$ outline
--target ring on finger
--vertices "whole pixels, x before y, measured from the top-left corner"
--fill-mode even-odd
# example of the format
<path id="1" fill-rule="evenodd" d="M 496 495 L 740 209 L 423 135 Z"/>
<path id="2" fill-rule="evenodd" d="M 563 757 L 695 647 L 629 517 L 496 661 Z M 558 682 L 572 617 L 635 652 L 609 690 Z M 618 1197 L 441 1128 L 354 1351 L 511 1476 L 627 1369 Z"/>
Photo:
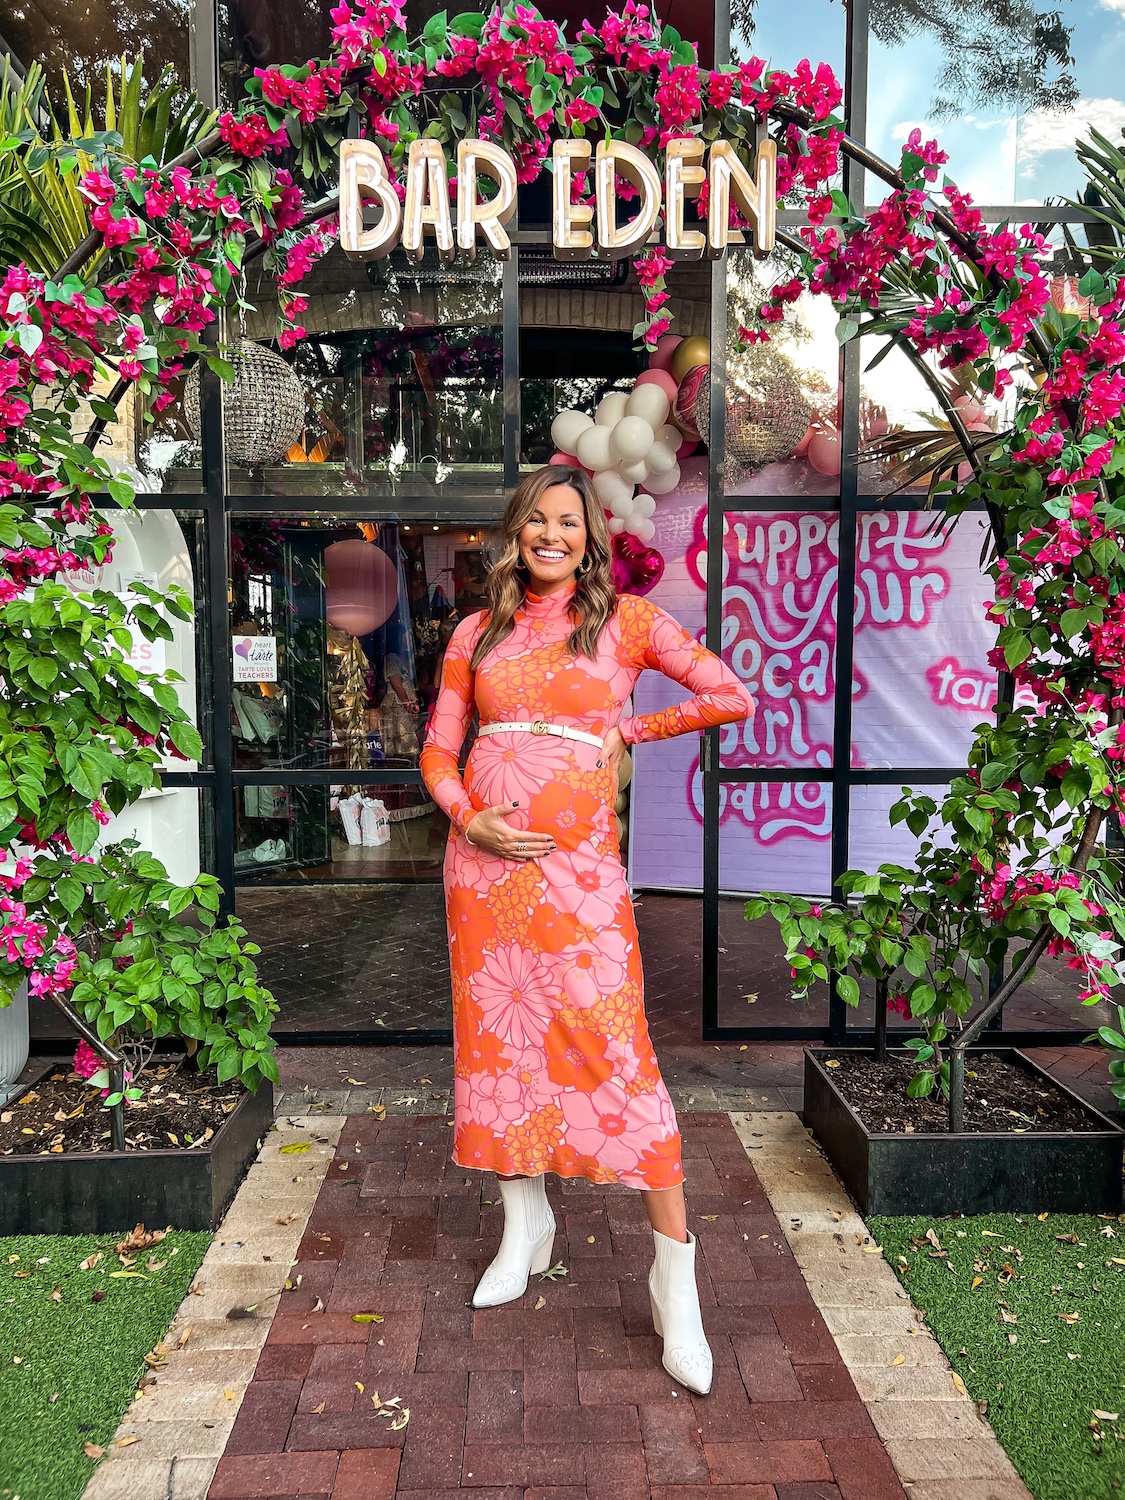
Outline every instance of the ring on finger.
<path id="1" fill-rule="evenodd" d="M 525 854 L 527 850 L 527 846 L 526 843 L 521 841 L 516 844 L 516 854 Z"/>

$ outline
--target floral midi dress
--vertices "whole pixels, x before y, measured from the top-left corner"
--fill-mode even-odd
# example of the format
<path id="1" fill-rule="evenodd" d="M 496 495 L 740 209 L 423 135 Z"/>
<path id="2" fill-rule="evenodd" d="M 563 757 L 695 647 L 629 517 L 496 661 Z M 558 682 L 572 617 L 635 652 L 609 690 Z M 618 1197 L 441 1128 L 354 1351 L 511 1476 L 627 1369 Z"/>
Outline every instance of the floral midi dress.
<path id="1" fill-rule="evenodd" d="M 482 722 L 547 720 L 604 737 L 615 724 L 628 744 L 657 740 L 749 717 L 755 702 L 731 669 L 694 639 L 673 617 L 646 598 L 625 594 L 601 634 L 595 660 L 566 652 L 573 583 L 544 597 L 527 590 L 511 631 L 472 672 L 468 663 L 488 616 L 471 615 L 459 624 L 446 651 L 438 697 L 420 760 L 425 785 L 451 820 L 444 864 L 454 1023 L 454 1163 L 504 1174 L 577 1176 L 641 1188 L 670 1188 L 684 1180 L 677 1118 L 649 1039 L 635 915 L 619 853 L 615 814 L 616 778 L 594 744 L 524 730 L 477 737 L 461 777 L 458 757 L 475 708 Z M 554 835 L 558 851 L 529 861 L 496 857 L 467 840 L 464 830 L 478 810 L 517 800 L 509 825 Z M 645 667 L 661 671 L 696 695 L 660 713 L 621 718 L 635 681 Z"/>

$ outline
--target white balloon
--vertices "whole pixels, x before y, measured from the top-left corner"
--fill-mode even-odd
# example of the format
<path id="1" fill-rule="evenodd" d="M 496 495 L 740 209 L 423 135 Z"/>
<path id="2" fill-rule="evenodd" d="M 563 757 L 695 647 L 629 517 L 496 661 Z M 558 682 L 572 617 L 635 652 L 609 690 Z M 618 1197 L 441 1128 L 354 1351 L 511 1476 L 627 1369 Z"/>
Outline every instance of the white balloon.
<path id="1" fill-rule="evenodd" d="M 615 469 L 609 468 L 596 473 L 592 482 L 596 493 L 603 504 L 612 508 L 615 500 L 630 501 L 634 487 Z"/>
<path id="2" fill-rule="evenodd" d="M 647 543 L 652 541 L 656 533 L 656 529 L 651 520 L 644 519 L 637 526 L 633 528 L 633 534 L 637 536 L 640 540 Z"/>
<path id="3" fill-rule="evenodd" d="M 680 465 L 676 463 L 671 471 L 662 475 L 650 475 L 646 487 L 654 495 L 664 495 L 670 493 L 679 486 L 681 479 Z"/>
<path id="4" fill-rule="evenodd" d="M 677 466 L 676 449 L 657 439 L 650 448 L 646 461 L 650 474 L 668 474 Z"/>
<path id="5" fill-rule="evenodd" d="M 599 403 L 595 413 L 595 424 L 612 427 L 626 415 L 626 405 L 629 399 L 628 393 L 623 392 L 609 392 Z"/>
<path id="6" fill-rule="evenodd" d="M 579 437 L 582 432 L 593 425 L 592 419 L 584 413 L 571 409 L 566 409 L 557 414 L 551 426 L 551 437 L 557 449 L 563 454 L 574 455 Z"/>
<path id="7" fill-rule="evenodd" d="M 578 437 L 575 452 L 580 464 L 594 472 L 611 468 L 615 460 L 611 450 L 611 435 L 615 429 L 589 424 Z"/>
<path id="8" fill-rule="evenodd" d="M 670 402 L 666 393 L 657 384 L 648 384 L 635 388 L 628 398 L 625 414 L 641 417 L 655 429 L 666 423 L 670 409 Z"/>
<path id="9" fill-rule="evenodd" d="M 617 516 L 610 518 L 607 525 L 608 530 L 611 535 L 620 535 L 625 529 L 625 521 Z"/>
<path id="10" fill-rule="evenodd" d="M 656 500 L 649 495 L 642 494 L 635 497 L 632 503 L 633 514 L 646 518 L 650 517 L 656 509 Z"/>
<path id="11" fill-rule="evenodd" d="M 678 428 L 668 423 L 656 429 L 655 439 L 671 448 L 674 455 L 678 452 L 684 441 L 683 435 Z"/>
<path id="12" fill-rule="evenodd" d="M 609 507 L 614 516 L 627 520 L 634 512 L 634 501 L 631 493 L 625 497 L 615 496 L 609 503 Z"/>
<path id="13" fill-rule="evenodd" d="M 642 460 L 638 462 L 619 463 L 616 468 L 624 479 L 631 487 L 635 485 L 644 484 L 648 476 L 648 463 Z"/>
<path id="14" fill-rule="evenodd" d="M 644 459 L 652 445 L 655 436 L 653 426 L 641 416 L 626 415 L 610 431 L 610 444 L 614 459 L 619 464 L 637 462 Z"/>

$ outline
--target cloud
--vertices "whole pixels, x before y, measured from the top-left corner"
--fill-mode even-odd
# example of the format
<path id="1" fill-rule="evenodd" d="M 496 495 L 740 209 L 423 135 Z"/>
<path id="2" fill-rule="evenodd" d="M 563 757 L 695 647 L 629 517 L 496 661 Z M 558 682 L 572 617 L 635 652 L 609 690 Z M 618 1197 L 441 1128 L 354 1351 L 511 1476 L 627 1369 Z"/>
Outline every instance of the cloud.
<path id="1" fill-rule="evenodd" d="M 1090 127 L 1094 127 L 1111 139 L 1119 138 L 1125 123 L 1125 102 L 1110 98 L 1088 98 L 1079 100 L 1073 111 L 1032 110 L 1020 117 L 1018 123 L 1018 151 L 1021 167 L 1043 155 L 1059 151 L 1073 151 L 1076 139 L 1085 135 Z M 1125 11 L 1125 0 L 1113 0 L 1118 8 Z"/>
<path id="2" fill-rule="evenodd" d="M 1119 13 L 1125 13 L 1125 0 L 1099 0 L 1100 7 L 1110 11 L 1115 11 Z"/>

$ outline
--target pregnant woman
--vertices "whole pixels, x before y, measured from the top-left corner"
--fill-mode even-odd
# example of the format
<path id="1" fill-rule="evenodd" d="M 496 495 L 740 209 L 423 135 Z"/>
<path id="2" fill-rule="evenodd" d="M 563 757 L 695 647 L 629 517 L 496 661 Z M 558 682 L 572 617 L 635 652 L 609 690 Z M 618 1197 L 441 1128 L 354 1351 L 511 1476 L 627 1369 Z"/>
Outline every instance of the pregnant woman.
<path id="1" fill-rule="evenodd" d="M 420 760 L 425 784 L 451 820 L 444 875 L 452 972 L 455 1064 L 453 1162 L 497 1173 L 506 1215 L 501 1245 L 473 1293 L 475 1307 L 504 1303 L 524 1294 L 529 1276 L 550 1266 L 556 1222 L 545 1192 L 545 1172 L 640 1189 L 654 1234 L 655 1256 L 648 1280 L 654 1323 L 667 1371 L 699 1394 L 710 1389 L 713 1359 L 702 1328 L 695 1274 L 695 1236 L 687 1229 L 680 1129 L 649 1038 L 635 918 L 619 853 L 614 810 L 618 769 L 628 746 L 748 718 L 755 703 L 734 673 L 655 603 L 613 590 L 610 540 L 603 511 L 584 470 L 548 466 L 522 480 L 502 520 L 503 550 L 489 577 L 490 608 L 459 623 L 445 654 L 438 700 Z M 661 671 L 695 695 L 664 712 L 621 718 L 623 707 L 644 668 Z M 458 757 L 475 708 L 481 724 L 461 780 Z"/>

